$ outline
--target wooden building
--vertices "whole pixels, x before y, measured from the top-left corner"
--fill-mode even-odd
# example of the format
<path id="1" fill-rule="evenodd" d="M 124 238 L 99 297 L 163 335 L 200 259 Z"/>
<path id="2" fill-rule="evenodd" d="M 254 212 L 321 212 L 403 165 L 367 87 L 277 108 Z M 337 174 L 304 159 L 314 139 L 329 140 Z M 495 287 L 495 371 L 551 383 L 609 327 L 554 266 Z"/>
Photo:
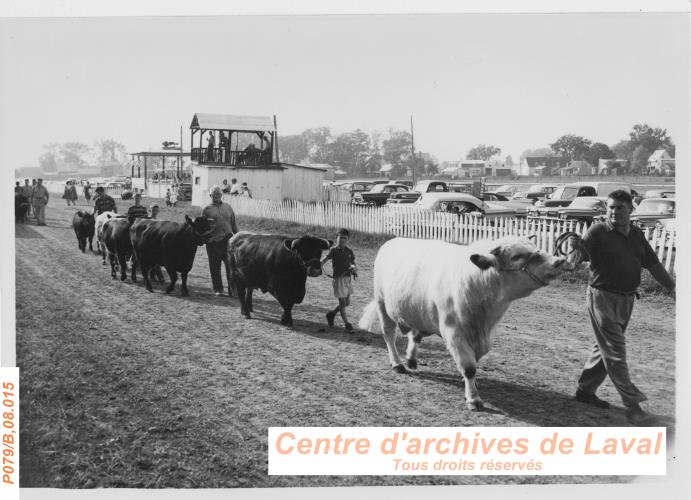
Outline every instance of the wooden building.
<path id="1" fill-rule="evenodd" d="M 241 116 L 198 113 L 194 115 L 191 125 L 192 195 L 192 205 L 203 206 L 209 203 L 209 191 L 213 185 L 222 186 L 224 179 L 229 185 L 234 177 L 240 183 L 246 182 L 254 198 L 276 200 L 322 201 L 322 185 L 326 169 L 314 166 L 280 163 L 278 156 L 278 138 L 275 121 L 268 117 Z"/>

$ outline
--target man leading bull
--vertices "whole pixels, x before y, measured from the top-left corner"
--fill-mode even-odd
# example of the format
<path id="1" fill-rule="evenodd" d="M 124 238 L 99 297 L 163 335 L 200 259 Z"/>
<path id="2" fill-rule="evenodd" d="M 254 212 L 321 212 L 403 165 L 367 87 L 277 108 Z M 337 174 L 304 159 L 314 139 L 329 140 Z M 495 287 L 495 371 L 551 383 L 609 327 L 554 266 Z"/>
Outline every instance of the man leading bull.
<path id="1" fill-rule="evenodd" d="M 225 264 L 228 288 L 228 295 L 232 297 L 232 288 L 228 255 L 228 241 L 238 230 L 234 212 L 230 205 L 222 201 L 222 189 L 216 185 L 211 188 L 210 195 L 212 199 L 212 203 L 203 209 L 202 216 L 213 221 L 211 235 L 207 241 L 206 247 L 213 289 L 216 296 L 223 296 L 223 283 L 221 273 L 221 263 Z"/>
<path id="2" fill-rule="evenodd" d="M 660 262 L 641 230 L 629 222 L 633 207 L 631 195 L 627 191 L 619 190 L 609 194 L 607 205 L 607 217 L 604 222 L 592 225 L 583 238 L 584 258 L 590 261 L 590 279 L 587 295 L 588 310 L 596 341 L 579 379 L 576 400 L 602 408 L 609 408 L 609 403 L 597 397 L 595 393 L 608 375 L 623 400 L 628 421 L 635 426 L 648 426 L 657 424 L 656 418 L 642 410 L 639 403 L 648 399 L 631 381 L 627 364 L 625 332 L 631 316 L 637 288 L 640 284 L 641 268 L 646 268 L 661 285 L 671 291 L 675 291 L 675 283 Z"/>

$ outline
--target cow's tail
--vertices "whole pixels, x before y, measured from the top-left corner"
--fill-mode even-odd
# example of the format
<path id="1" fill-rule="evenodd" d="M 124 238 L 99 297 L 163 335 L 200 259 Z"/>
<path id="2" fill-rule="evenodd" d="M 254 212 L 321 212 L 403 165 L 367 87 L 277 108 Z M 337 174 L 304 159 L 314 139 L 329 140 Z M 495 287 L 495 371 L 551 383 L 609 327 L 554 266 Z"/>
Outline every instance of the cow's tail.
<path id="1" fill-rule="evenodd" d="M 359 328 L 366 331 L 373 332 L 376 325 L 379 319 L 378 311 L 379 305 L 378 300 L 374 299 L 366 306 L 360 319 L 358 324 Z"/>

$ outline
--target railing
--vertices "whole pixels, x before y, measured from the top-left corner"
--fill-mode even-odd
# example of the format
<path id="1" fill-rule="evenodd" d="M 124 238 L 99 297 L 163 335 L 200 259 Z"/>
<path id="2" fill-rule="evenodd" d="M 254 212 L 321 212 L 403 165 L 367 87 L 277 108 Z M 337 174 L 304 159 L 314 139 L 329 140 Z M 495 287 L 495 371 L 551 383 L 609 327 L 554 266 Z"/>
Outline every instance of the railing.
<path id="1" fill-rule="evenodd" d="M 328 228 L 345 228 L 366 233 L 383 234 L 414 238 L 437 239 L 460 244 L 467 244 L 480 239 L 493 239 L 510 235 L 526 236 L 535 234 L 537 247 L 552 254 L 557 236 L 569 230 L 582 235 L 586 229 L 585 224 L 572 221 L 551 221 L 521 218 L 479 218 L 466 214 L 460 215 L 409 208 L 379 207 L 361 207 L 343 203 L 325 202 L 315 203 L 292 201 L 257 200 L 243 197 L 224 195 L 224 201 L 229 203 L 237 214 L 263 218 L 269 218 Z M 645 229 L 646 237 L 668 272 L 674 267 L 676 235 L 675 231 L 662 229 Z"/>
<path id="2" fill-rule="evenodd" d="M 234 166 L 263 165 L 267 165 L 272 163 L 270 154 L 262 150 L 258 149 L 250 151 L 242 150 L 230 150 L 223 148 L 192 148 L 191 153 L 191 160 L 201 163 Z"/>

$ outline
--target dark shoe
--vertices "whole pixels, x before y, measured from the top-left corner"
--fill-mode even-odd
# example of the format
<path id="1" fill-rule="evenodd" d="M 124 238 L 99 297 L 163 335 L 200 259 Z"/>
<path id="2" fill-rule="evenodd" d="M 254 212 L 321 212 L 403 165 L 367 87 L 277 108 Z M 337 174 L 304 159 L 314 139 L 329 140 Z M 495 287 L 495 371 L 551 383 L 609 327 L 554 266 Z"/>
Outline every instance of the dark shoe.
<path id="1" fill-rule="evenodd" d="M 334 327 L 334 323 L 335 313 L 332 311 L 330 311 L 326 313 L 326 317 L 327 321 L 329 327 Z"/>
<path id="2" fill-rule="evenodd" d="M 609 408 L 610 404 L 606 401 L 599 398 L 594 394 L 590 394 L 586 393 L 580 389 L 577 389 L 575 397 L 577 401 L 595 406 L 599 408 Z"/>
<path id="3" fill-rule="evenodd" d="M 647 427 L 660 426 L 661 424 L 655 416 L 645 412 L 639 407 L 637 408 L 627 409 L 625 413 L 628 422 L 633 425 L 639 427 Z"/>
<path id="4" fill-rule="evenodd" d="M 345 330 L 348 332 L 352 332 L 354 331 L 353 327 L 351 323 L 345 323 Z"/>

